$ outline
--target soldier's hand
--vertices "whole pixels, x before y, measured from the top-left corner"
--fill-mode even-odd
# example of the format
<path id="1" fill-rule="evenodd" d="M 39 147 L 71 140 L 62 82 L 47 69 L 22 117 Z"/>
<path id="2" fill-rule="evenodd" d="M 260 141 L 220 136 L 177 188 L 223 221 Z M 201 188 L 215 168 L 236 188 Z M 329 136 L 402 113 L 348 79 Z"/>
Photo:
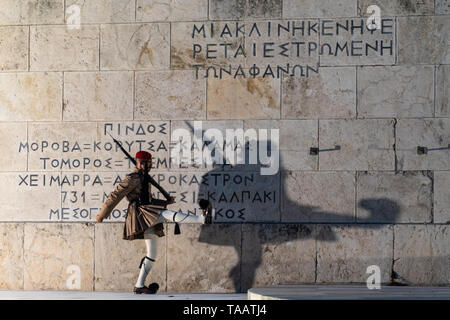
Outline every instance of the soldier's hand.
<path id="1" fill-rule="evenodd" d="M 99 224 L 100 223 L 103 221 L 103 218 L 99 215 L 96 216 L 96 220 Z"/>
<path id="2" fill-rule="evenodd" d="M 171 204 L 175 203 L 175 197 L 170 197 L 167 203 L 167 204 Z"/>

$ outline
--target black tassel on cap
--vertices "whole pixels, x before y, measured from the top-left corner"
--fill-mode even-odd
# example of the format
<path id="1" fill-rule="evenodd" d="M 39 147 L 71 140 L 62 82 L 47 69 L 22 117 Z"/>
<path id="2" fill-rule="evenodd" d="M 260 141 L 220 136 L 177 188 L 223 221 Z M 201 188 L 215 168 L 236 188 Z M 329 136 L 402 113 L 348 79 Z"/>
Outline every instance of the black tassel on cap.
<path id="1" fill-rule="evenodd" d="M 179 224 L 177 223 L 175 223 L 174 234 L 177 235 L 181 233 L 180 230 Z"/>

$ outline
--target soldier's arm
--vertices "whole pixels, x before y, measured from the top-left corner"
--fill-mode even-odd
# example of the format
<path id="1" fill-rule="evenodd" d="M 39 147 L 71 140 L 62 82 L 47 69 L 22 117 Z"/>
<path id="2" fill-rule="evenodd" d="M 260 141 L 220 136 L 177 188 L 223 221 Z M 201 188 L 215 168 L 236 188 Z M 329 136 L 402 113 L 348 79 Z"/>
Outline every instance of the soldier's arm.
<path id="1" fill-rule="evenodd" d="M 112 191 L 102 206 L 102 207 L 96 218 L 97 221 L 100 222 L 111 214 L 112 211 L 123 198 L 137 186 L 139 182 L 139 178 L 133 177 L 133 175 L 127 175 L 116 187 L 114 191 Z"/>

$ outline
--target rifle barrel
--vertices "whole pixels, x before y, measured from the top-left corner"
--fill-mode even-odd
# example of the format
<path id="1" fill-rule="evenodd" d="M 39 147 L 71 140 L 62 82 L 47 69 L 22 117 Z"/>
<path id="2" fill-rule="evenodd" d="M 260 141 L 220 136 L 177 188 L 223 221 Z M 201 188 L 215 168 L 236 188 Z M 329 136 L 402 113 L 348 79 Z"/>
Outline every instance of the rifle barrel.
<path id="1" fill-rule="evenodd" d="M 131 162 L 135 165 L 137 164 L 135 159 L 124 149 L 121 143 L 114 138 L 111 134 L 107 132 L 108 134 L 119 147 L 124 154 L 125 152 L 125 154 Z"/>

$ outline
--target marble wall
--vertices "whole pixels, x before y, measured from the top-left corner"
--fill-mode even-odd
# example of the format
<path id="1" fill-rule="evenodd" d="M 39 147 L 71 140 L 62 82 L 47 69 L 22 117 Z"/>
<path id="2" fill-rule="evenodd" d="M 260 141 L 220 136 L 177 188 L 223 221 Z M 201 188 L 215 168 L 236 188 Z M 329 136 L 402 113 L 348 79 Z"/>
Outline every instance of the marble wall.
<path id="1" fill-rule="evenodd" d="M 158 240 L 158 258 L 147 280 L 158 282 L 162 292 L 245 292 L 249 287 L 293 283 L 366 283 L 368 266 L 378 265 L 382 284 L 450 285 L 450 137 L 449 76 L 450 2 L 446 0 L 122 0 L 3 0 L 0 6 L 0 145 L 3 155 L 0 159 L 0 290 L 80 290 L 131 291 L 139 271 L 139 263 L 145 252 L 145 242 L 121 240 L 128 201 L 123 200 L 102 225 L 94 219 L 105 198 L 133 167 L 113 143 L 110 133 L 132 154 L 141 149 L 153 153 L 152 176 L 178 200 L 170 209 L 199 214 L 197 199 L 207 197 L 213 202 L 215 219 L 213 226 L 181 225 L 181 234 L 175 236 L 173 224 L 165 224 L 166 236 Z M 196 121 L 200 121 L 206 141 L 209 128 L 226 135 L 226 130 L 280 130 L 276 139 L 258 137 L 258 141 L 268 140 L 279 149 L 280 166 L 274 175 L 261 174 L 261 165 L 206 166 L 173 159 L 174 136 L 179 128 L 192 132 Z M 364 25 L 373 13 L 368 8 L 375 4 L 380 10 L 380 29 L 369 30 Z"/>

